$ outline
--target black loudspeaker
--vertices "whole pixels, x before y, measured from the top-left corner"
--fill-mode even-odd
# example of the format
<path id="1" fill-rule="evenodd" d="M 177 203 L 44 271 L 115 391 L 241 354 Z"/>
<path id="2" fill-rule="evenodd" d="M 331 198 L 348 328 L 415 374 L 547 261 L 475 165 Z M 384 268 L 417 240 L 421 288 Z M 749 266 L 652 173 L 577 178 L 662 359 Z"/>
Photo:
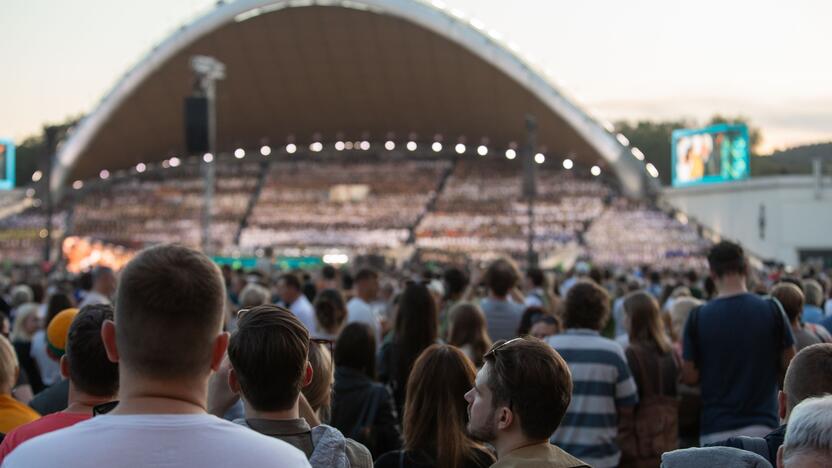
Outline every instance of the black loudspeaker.
<path id="1" fill-rule="evenodd" d="M 204 97 L 187 97 L 184 104 L 185 124 L 185 135 L 186 149 L 187 153 L 192 155 L 205 153 L 209 151 L 208 110 L 208 99 Z"/>

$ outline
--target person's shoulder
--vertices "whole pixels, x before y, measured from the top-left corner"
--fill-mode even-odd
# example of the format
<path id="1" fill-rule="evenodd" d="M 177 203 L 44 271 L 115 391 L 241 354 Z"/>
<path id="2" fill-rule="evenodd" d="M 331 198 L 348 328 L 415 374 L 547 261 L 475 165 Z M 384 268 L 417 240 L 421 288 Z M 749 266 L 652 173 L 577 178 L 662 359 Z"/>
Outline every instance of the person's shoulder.
<path id="1" fill-rule="evenodd" d="M 373 468 L 373 459 L 371 453 L 367 447 L 360 443 L 352 439 L 346 438 L 346 453 L 351 467 L 362 468 Z"/>
<path id="2" fill-rule="evenodd" d="M 400 464 L 399 462 L 402 456 L 402 450 L 394 450 L 381 455 L 375 462 L 374 468 L 398 468 Z"/>

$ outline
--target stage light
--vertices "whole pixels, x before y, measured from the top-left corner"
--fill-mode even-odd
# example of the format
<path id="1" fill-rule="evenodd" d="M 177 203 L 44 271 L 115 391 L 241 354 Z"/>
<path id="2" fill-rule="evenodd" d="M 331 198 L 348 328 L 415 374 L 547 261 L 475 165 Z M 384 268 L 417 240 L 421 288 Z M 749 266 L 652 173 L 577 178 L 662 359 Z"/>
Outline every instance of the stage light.
<path id="1" fill-rule="evenodd" d="M 629 142 L 630 143 L 626 136 L 622 135 L 624 134 L 619 133 L 616 137 L 620 144 L 624 146 L 629 146 Z"/>
<path id="2" fill-rule="evenodd" d="M 505 157 L 510 160 L 512 160 L 516 158 L 516 152 L 514 149 L 510 148 L 508 149 L 507 149 L 505 153 Z"/>
<path id="3" fill-rule="evenodd" d="M 409 151 L 415 151 L 417 148 L 417 143 L 413 141 L 409 141 L 406 146 Z"/>
<path id="4" fill-rule="evenodd" d="M 635 158 L 639 160 L 639 161 L 643 161 L 645 157 L 641 150 L 636 147 L 631 148 L 631 152 Z"/>
<path id="5" fill-rule="evenodd" d="M 205 153 L 203 157 L 203 161 L 206 163 L 210 163 L 213 162 L 214 158 L 213 154 L 211 153 Z"/>
<path id="6" fill-rule="evenodd" d="M 592 175 L 597 177 L 598 176 L 601 174 L 601 169 L 599 166 L 595 165 L 594 167 L 593 165 L 590 171 Z"/>
<path id="7" fill-rule="evenodd" d="M 179 158 L 175 157 L 172 157 L 168 162 L 169 166 L 172 167 L 177 167 L 179 166 L 181 162 Z"/>
<path id="8" fill-rule="evenodd" d="M 354 148 L 354 144 L 353 143 L 348 141 L 348 142 L 345 143 L 345 149 L 347 150 L 351 150 Z"/>
<path id="9" fill-rule="evenodd" d="M 564 160 L 562 164 L 564 168 L 565 169 L 569 170 L 573 168 L 574 164 L 572 160 L 567 158 L 567 159 Z"/>
<path id="10" fill-rule="evenodd" d="M 345 254 L 325 254 L 322 259 L 323 262 L 327 264 L 332 264 L 341 265 L 345 264 L 349 261 L 349 257 Z"/>
<path id="11" fill-rule="evenodd" d="M 545 162 L 545 155 L 541 153 L 538 153 L 534 156 L 534 160 L 537 164 L 541 164 Z"/>
<path id="12" fill-rule="evenodd" d="M 79 180 L 75 180 L 72 185 L 73 189 L 78 190 L 80 190 L 84 185 L 83 181 Z"/>
<path id="13" fill-rule="evenodd" d="M 651 163 L 647 163 L 646 165 L 646 169 L 650 175 L 650 176 L 654 178 L 658 178 L 659 177 L 659 173 L 656 167 Z"/>
<path id="14" fill-rule="evenodd" d="M 370 148 L 370 143 L 367 141 L 364 141 L 360 142 L 360 149 L 364 151 L 368 151 Z"/>
<path id="15" fill-rule="evenodd" d="M 466 147 L 464 144 L 460 143 L 459 143 L 455 146 L 455 150 L 458 154 L 462 154 L 465 153 L 466 149 Z"/>
<path id="16" fill-rule="evenodd" d="M 110 174 L 108 170 L 105 169 L 100 171 L 99 175 L 101 179 L 105 180 L 109 178 Z"/>
<path id="17" fill-rule="evenodd" d="M 290 143 L 288 144 L 287 144 L 285 149 L 288 154 L 293 154 L 296 152 L 297 148 L 295 144 L 291 143 Z"/>
<path id="18" fill-rule="evenodd" d="M 271 154 L 271 150 L 270 146 L 266 145 L 265 145 L 261 147 L 260 150 L 261 155 L 265 156 L 269 156 Z"/>
<path id="19" fill-rule="evenodd" d="M 234 153 L 235 158 L 237 159 L 241 159 L 245 157 L 245 150 L 241 148 L 237 148 Z"/>
<path id="20" fill-rule="evenodd" d="M 39 169 L 32 174 L 31 178 L 33 182 L 39 182 L 42 178 L 43 174 Z"/>
<path id="21" fill-rule="evenodd" d="M 488 153 L 488 148 L 484 145 L 479 145 L 477 149 L 477 153 L 481 156 L 486 156 Z"/>
<path id="22" fill-rule="evenodd" d="M 389 151 L 393 151 L 395 148 L 395 143 L 392 141 L 389 141 L 385 142 L 385 149 Z"/>
<path id="23" fill-rule="evenodd" d="M 343 141 L 337 141 L 334 145 L 336 151 L 342 151 L 345 149 L 345 145 Z"/>
<path id="24" fill-rule="evenodd" d="M 437 141 L 438 142 L 434 142 L 431 147 L 433 151 L 438 153 L 439 152 L 442 150 L 442 145 L 441 143 Z"/>
<path id="25" fill-rule="evenodd" d="M 138 163 L 136 166 L 136 170 L 138 173 L 142 173 L 145 172 L 146 168 L 146 165 L 143 163 Z"/>
<path id="26" fill-rule="evenodd" d="M 319 152 L 321 151 L 323 147 L 322 143 L 318 142 L 313 142 L 309 147 L 312 152 Z"/>

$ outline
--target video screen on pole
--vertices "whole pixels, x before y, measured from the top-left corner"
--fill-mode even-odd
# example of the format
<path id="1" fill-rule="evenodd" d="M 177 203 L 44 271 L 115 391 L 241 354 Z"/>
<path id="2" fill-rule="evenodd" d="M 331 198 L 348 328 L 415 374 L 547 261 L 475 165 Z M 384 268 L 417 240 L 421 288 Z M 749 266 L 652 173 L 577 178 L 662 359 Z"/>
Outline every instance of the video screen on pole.
<path id="1" fill-rule="evenodd" d="M 0 190 L 9 190 L 15 187 L 15 147 L 12 140 L 0 138 Z"/>
<path id="2" fill-rule="evenodd" d="M 687 129 L 675 130 L 672 135 L 672 186 L 683 186 L 739 180 L 748 178 L 750 165 L 749 154 L 750 146 L 747 127 L 743 125 L 720 124 L 700 129 Z"/>

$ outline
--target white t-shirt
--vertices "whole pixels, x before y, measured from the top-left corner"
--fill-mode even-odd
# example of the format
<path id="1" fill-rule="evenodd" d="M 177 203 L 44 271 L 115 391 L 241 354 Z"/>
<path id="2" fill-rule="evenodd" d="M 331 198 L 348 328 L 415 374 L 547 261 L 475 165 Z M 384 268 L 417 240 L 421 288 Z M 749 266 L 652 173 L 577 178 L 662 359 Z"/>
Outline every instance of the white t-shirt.
<path id="1" fill-rule="evenodd" d="M 52 468 L 59 466 L 66 468 L 135 467 L 178 467 L 229 468 L 278 466 L 306 468 L 310 467 L 304 453 L 284 442 L 207 414 L 189 415 L 102 415 L 62 430 L 49 433 L 27 441 L 18 447 L 4 459 L 2 468 Z"/>
<path id="2" fill-rule="evenodd" d="M 349 323 L 358 322 L 365 323 L 371 327 L 374 333 L 378 346 L 381 342 L 381 328 L 378 315 L 373 307 L 359 297 L 353 297 L 347 304 L 348 313 L 347 322 Z"/>
<path id="3" fill-rule="evenodd" d="M 96 305 L 101 304 L 110 305 L 111 303 L 110 299 L 103 295 L 95 291 L 89 291 L 84 297 L 80 303 L 78 307 L 79 309 L 85 306 L 90 305 Z"/>
<path id="4" fill-rule="evenodd" d="M 46 386 L 50 386 L 62 380 L 59 362 L 51 358 L 47 351 L 46 334 L 44 330 L 39 330 L 33 336 L 30 351 L 30 355 L 36 362 L 40 371 L 42 381 Z"/>
<path id="5" fill-rule="evenodd" d="M 316 333 L 316 327 L 314 308 L 305 295 L 301 294 L 289 307 L 290 311 L 304 324 L 310 333 Z"/>

